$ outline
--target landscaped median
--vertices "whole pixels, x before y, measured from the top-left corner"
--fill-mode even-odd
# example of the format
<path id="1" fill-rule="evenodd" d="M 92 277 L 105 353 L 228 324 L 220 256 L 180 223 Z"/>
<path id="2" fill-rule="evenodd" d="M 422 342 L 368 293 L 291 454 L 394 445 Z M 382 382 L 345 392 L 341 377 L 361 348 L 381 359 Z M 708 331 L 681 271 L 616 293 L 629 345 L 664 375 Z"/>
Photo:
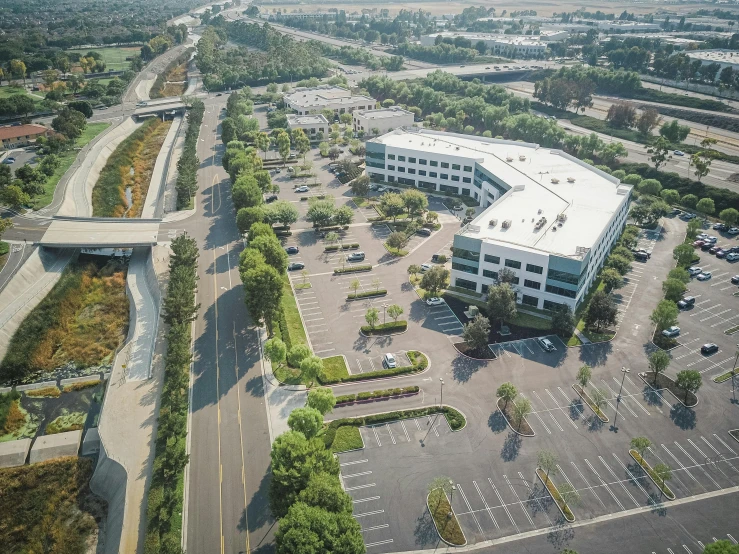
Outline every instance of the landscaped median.
<path id="1" fill-rule="evenodd" d="M 336 406 L 339 407 L 356 403 L 364 403 L 379 400 L 385 400 L 393 398 L 398 398 L 416 395 L 421 389 L 417 386 L 410 387 L 387 389 L 368 392 L 361 392 L 356 394 L 342 395 L 336 397 Z"/>
<path id="2" fill-rule="evenodd" d="M 731 370 L 713 378 L 714 383 L 722 383 L 730 379 L 736 374 L 735 370 Z"/>
<path id="3" fill-rule="evenodd" d="M 388 293 L 386 289 L 378 289 L 378 290 L 358 292 L 356 293 L 351 293 L 347 296 L 347 300 L 351 300 L 368 298 L 375 297 L 384 296 Z"/>
<path id="4" fill-rule="evenodd" d="M 537 468 L 536 472 L 543 485 L 544 485 L 565 519 L 571 523 L 575 521 L 575 517 L 562 495 L 554 483 L 549 477 L 545 471 L 540 468 Z"/>
<path id="5" fill-rule="evenodd" d="M 681 403 L 688 408 L 694 407 L 698 402 L 698 398 L 694 393 L 679 387 L 674 380 L 661 373 L 657 373 L 656 380 L 654 372 L 644 372 L 639 374 L 640 376 L 649 387 L 655 390 L 666 389 L 670 391 L 677 399 Z"/>
<path id="6" fill-rule="evenodd" d="M 513 431 L 519 435 L 530 437 L 535 436 L 535 433 L 526 419 L 525 415 L 515 413 L 515 408 L 516 404 L 512 401 L 506 401 L 502 398 L 498 398 L 497 403 L 498 408 L 505 418 L 508 424 Z M 514 424 L 518 418 L 518 422 L 514 425 Z"/>
<path id="7" fill-rule="evenodd" d="M 324 252 L 332 252 L 342 250 L 344 251 L 358 249 L 360 245 L 357 243 L 350 243 L 352 244 L 336 245 L 329 245 L 324 248 Z"/>
<path id="8" fill-rule="evenodd" d="M 343 439 L 350 434 L 346 430 L 339 434 L 339 430 L 348 427 L 357 429 L 357 436 L 359 427 L 376 425 L 393 422 L 398 420 L 422 417 L 443 413 L 452 431 L 458 431 L 464 428 L 467 422 L 465 416 L 457 410 L 449 406 L 434 406 L 424 408 L 389 412 L 356 417 L 333 420 L 326 426 L 323 438 L 327 447 L 335 452 L 339 452 L 344 450 L 337 450 L 336 440 L 340 435 Z"/>
<path id="9" fill-rule="evenodd" d="M 431 491 L 427 497 L 427 506 L 432 517 L 437 531 L 441 539 L 446 543 L 452 546 L 463 546 L 467 544 L 466 538 L 462 530 L 458 520 L 454 513 L 445 491 L 441 487 Z"/>
<path id="10" fill-rule="evenodd" d="M 634 460 L 638 463 L 647 474 L 653 482 L 661 491 L 664 496 L 670 500 L 674 500 L 675 496 L 671 489 L 666 485 L 664 481 L 651 466 L 635 449 L 630 449 L 629 453 Z"/>
<path id="11" fill-rule="evenodd" d="M 426 355 L 421 352 L 415 351 L 407 351 L 407 355 L 413 365 L 389 369 L 349 375 L 341 378 L 332 379 L 325 375 L 321 380 L 321 384 L 326 385 L 332 385 L 342 383 L 385 378 L 422 372 L 427 368 L 429 363 Z"/>
<path id="12" fill-rule="evenodd" d="M 407 321 L 403 320 L 404 321 L 390 322 L 373 326 L 368 325 L 360 327 L 361 334 L 365 336 L 390 335 L 404 333 L 407 329 Z"/>
<path id="13" fill-rule="evenodd" d="M 371 271 L 373 266 L 368 264 L 366 265 L 354 265 L 346 267 L 336 268 L 333 269 L 334 274 L 345 274 L 359 272 Z"/>
<path id="14" fill-rule="evenodd" d="M 573 388 L 587 405 L 589 406 L 594 413 L 602 422 L 606 423 L 610 420 L 603 411 L 584 389 L 581 385 L 577 384 L 572 385 Z"/>

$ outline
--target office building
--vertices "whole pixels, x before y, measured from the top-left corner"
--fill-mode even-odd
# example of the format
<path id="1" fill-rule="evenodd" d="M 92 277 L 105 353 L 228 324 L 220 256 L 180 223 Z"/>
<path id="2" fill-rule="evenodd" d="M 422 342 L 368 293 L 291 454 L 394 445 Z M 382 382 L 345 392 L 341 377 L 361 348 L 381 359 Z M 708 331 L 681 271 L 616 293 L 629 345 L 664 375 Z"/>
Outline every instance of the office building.
<path id="1" fill-rule="evenodd" d="M 383 108 L 374 110 L 357 110 L 353 112 L 353 130 L 356 132 L 362 131 L 367 135 L 382 135 L 394 129 L 402 127 L 411 126 L 414 124 L 414 113 L 396 106 L 387 108 Z"/>
<path id="2" fill-rule="evenodd" d="M 303 130 L 308 137 L 313 140 L 317 140 L 317 133 L 323 133 L 324 137 L 330 130 L 330 125 L 325 116 L 321 114 L 303 115 L 287 114 L 288 129 L 293 130 L 299 128 Z"/>
<path id="3" fill-rule="evenodd" d="M 328 85 L 324 85 L 316 87 L 308 88 L 302 87 L 296 89 L 292 92 L 285 95 L 283 99 L 286 106 L 301 115 L 306 115 L 320 112 L 325 109 L 331 109 L 336 114 L 350 113 L 356 110 L 374 109 L 376 103 L 375 99 L 363 95 L 352 96 L 351 91 L 340 87 Z"/>

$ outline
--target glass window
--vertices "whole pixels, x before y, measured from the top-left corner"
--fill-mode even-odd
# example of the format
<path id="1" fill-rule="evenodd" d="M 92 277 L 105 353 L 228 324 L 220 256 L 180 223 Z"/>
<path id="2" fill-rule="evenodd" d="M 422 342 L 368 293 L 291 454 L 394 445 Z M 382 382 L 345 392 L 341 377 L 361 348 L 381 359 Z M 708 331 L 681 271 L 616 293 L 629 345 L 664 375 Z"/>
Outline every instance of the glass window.
<path id="1" fill-rule="evenodd" d="M 437 173 L 435 172 L 429 172 L 429 176 L 433 178 L 436 178 L 437 177 Z"/>
<path id="2" fill-rule="evenodd" d="M 436 167 L 438 166 L 438 162 L 433 160 L 432 161 L 431 159 L 430 164 L 432 167 Z"/>
<path id="3" fill-rule="evenodd" d="M 471 179 L 468 177 L 463 177 L 462 181 L 464 182 L 462 183 L 467 183 L 467 184 L 471 183 Z"/>
<path id="4" fill-rule="evenodd" d="M 541 286 L 541 283 L 537 282 L 526 279 L 524 281 L 524 286 L 530 288 L 537 289 L 535 290 L 540 290 Z"/>
<path id="5" fill-rule="evenodd" d="M 425 159 L 419 159 L 418 162 L 421 165 L 427 165 L 427 160 Z"/>
<path id="6" fill-rule="evenodd" d="M 544 300 L 543 304 L 543 308 L 547 310 L 555 311 L 559 309 L 561 309 L 559 308 L 565 304 L 554 302 L 548 300 Z"/>
<path id="7" fill-rule="evenodd" d="M 531 264 L 527 264 L 526 267 L 526 271 L 538 274 L 542 274 L 543 272 L 543 267 Z"/>
<path id="8" fill-rule="evenodd" d="M 576 294 L 576 291 L 565 289 L 547 284 L 545 288 L 546 291 L 551 293 L 570 298 L 575 298 Z"/>
<path id="9" fill-rule="evenodd" d="M 472 172 L 472 167 L 470 166 L 464 166 L 463 170 L 466 172 Z"/>
<path id="10" fill-rule="evenodd" d="M 385 160 L 385 156 L 383 153 L 379 152 L 367 151 L 366 153 L 366 157 L 369 158 Z M 323 132 L 323 128 L 321 128 L 320 131 Z M 394 157 L 390 159 L 394 159 Z"/>
<path id="11" fill-rule="evenodd" d="M 452 169 L 455 170 L 460 170 L 460 165 L 458 164 L 452 164 Z"/>
<path id="12" fill-rule="evenodd" d="M 398 177 L 398 182 L 403 184 L 415 186 L 415 180 L 402 177 Z"/>
<path id="13" fill-rule="evenodd" d="M 483 270 L 483 276 L 486 277 L 498 280 L 498 273 L 495 271 L 487 270 Z"/>
<path id="14" fill-rule="evenodd" d="M 415 174 L 416 172 L 416 170 L 412 168 L 408 168 L 408 173 L 411 174 Z"/>
<path id="15" fill-rule="evenodd" d="M 479 253 L 460 248 L 453 248 L 452 255 L 456 257 L 463 259 L 470 260 L 475 262 L 479 262 Z"/>
<path id="16" fill-rule="evenodd" d="M 448 180 L 448 174 L 441 173 L 440 176 L 441 179 Z"/>
<path id="17" fill-rule="evenodd" d="M 387 159 L 391 160 L 395 160 L 396 158 L 396 156 L 392 154 L 388 154 L 387 157 Z"/>
<path id="18" fill-rule="evenodd" d="M 401 166 L 398 166 L 397 169 L 398 172 L 400 172 L 404 173 L 405 171 L 405 167 Z"/>
<path id="19" fill-rule="evenodd" d="M 395 182 L 395 177 L 393 176 L 388 176 L 387 178 L 388 182 Z"/>
<path id="20" fill-rule="evenodd" d="M 449 163 L 445 162 L 441 162 L 441 167 L 444 168 L 449 168 Z"/>
<path id="21" fill-rule="evenodd" d="M 489 263 L 500 264 L 500 258 L 501 257 L 492 255 L 486 254 L 484 256 L 484 261 Z"/>
<path id="22" fill-rule="evenodd" d="M 473 281 L 468 280 L 461 278 L 456 278 L 455 282 L 455 286 L 463 288 L 470 290 L 476 290 L 477 284 Z"/>
<path id="23" fill-rule="evenodd" d="M 395 166 L 393 165 L 388 165 L 387 168 L 389 170 L 395 170 Z"/>
<path id="24" fill-rule="evenodd" d="M 416 158 L 414 157 L 409 157 L 408 160 L 409 163 L 416 163 Z"/>
<path id="25" fill-rule="evenodd" d="M 514 260 L 505 259 L 505 266 L 516 269 L 520 269 L 521 267 L 521 262 Z"/>
<path id="26" fill-rule="evenodd" d="M 548 269 L 548 278 L 558 281 L 574 285 L 578 285 L 579 281 L 579 276 L 571 273 L 560 271 L 552 269 Z"/>
<path id="27" fill-rule="evenodd" d="M 522 298 L 522 304 L 534 307 L 538 307 L 538 298 L 533 296 L 523 295 Z"/>
<path id="28" fill-rule="evenodd" d="M 451 180 L 457 182 L 460 180 L 459 176 L 453 175 L 452 174 Z"/>
<path id="29" fill-rule="evenodd" d="M 420 170 L 419 169 L 418 174 L 422 176 L 426 176 L 427 174 L 428 173 L 424 170 Z"/>
<path id="30" fill-rule="evenodd" d="M 485 284 L 482 284 L 481 286 L 481 290 L 482 294 L 487 294 L 489 290 L 489 285 Z"/>
<path id="31" fill-rule="evenodd" d="M 398 157 L 398 161 L 402 161 L 405 162 L 406 160 L 405 156 L 403 156 L 399 155 Z"/>
<path id="32" fill-rule="evenodd" d="M 477 274 L 477 269 L 473 267 L 463 264 L 455 262 L 453 262 L 452 265 L 452 269 L 464 272 L 473 274 Z"/>

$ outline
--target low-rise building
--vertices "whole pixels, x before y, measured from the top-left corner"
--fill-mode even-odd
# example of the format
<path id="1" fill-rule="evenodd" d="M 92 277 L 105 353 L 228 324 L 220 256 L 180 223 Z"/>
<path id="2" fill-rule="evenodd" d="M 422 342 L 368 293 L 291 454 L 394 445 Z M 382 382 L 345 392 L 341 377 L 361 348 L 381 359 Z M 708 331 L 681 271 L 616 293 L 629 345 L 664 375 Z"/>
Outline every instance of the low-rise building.
<path id="1" fill-rule="evenodd" d="M 367 135 L 382 135 L 394 129 L 402 127 L 411 126 L 414 124 L 414 113 L 396 106 L 387 108 L 383 108 L 374 110 L 358 110 L 353 112 L 353 128 L 355 132 L 363 131 Z"/>
<path id="2" fill-rule="evenodd" d="M 2 149 L 9 149 L 23 147 L 30 145 L 34 140 L 40 136 L 48 136 L 49 129 L 41 125 L 33 124 L 25 124 L 23 125 L 12 125 L 0 127 L 0 139 L 2 143 Z"/>
<path id="3" fill-rule="evenodd" d="M 292 130 L 301 128 L 310 139 L 318 139 L 317 134 L 322 132 L 325 136 L 330 130 L 330 124 L 323 114 L 303 115 L 287 114 L 288 129 Z"/>
<path id="4" fill-rule="evenodd" d="M 527 36 L 500 35 L 487 33 L 480 33 L 458 32 L 448 31 L 422 36 L 420 41 L 423 46 L 433 46 L 439 36 L 450 39 L 461 38 L 469 40 L 473 48 L 479 42 L 483 42 L 490 52 L 497 55 L 501 55 L 513 57 L 535 57 L 543 55 L 547 48 L 546 44 L 535 35 Z"/>
<path id="5" fill-rule="evenodd" d="M 352 96 L 351 91 L 340 87 L 328 85 L 323 85 L 318 87 L 304 88 L 297 88 L 292 92 L 285 95 L 283 99 L 286 106 L 301 115 L 306 115 L 319 112 L 325 109 L 331 109 L 336 114 L 350 113 L 356 110 L 374 109 L 376 103 L 375 99 L 363 95 Z"/>
<path id="6" fill-rule="evenodd" d="M 485 294 L 490 286 L 496 284 L 501 270 L 506 267 L 515 274 L 512 285 L 517 291 L 518 302 L 526 306 L 551 310 L 564 303 L 574 310 L 586 295 L 611 248 L 625 225 L 632 186 L 621 184 L 618 179 L 566 153 L 534 144 L 417 129 L 400 129 L 366 142 L 367 174 L 375 181 L 404 184 L 430 192 L 438 191 L 471 197 L 484 209 L 472 222 L 462 228 L 454 237 L 451 278 L 452 285 Z"/>
<path id="7" fill-rule="evenodd" d="M 720 65 L 720 71 L 727 67 L 731 67 L 733 71 L 739 71 L 739 51 L 722 49 L 715 49 L 711 50 L 690 50 L 685 53 L 692 60 L 700 60 L 702 65 L 707 65 L 715 63 Z"/>

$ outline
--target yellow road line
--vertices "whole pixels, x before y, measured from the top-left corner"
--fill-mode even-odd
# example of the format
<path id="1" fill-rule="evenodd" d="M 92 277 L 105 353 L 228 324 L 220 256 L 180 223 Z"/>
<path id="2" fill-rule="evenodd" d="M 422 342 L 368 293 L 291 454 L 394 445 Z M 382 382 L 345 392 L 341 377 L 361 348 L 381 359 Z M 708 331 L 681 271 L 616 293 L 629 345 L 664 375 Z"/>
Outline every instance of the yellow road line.
<path id="1" fill-rule="evenodd" d="M 214 265 L 213 282 L 215 317 L 214 321 L 215 325 L 215 351 L 216 373 L 216 385 L 218 425 L 217 424 L 219 476 L 219 510 L 220 522 L 221 544 L 221 554 L 225 554 L 225 546 L 223 530 L 223 514 L 222 491 L 222 473 L 221 450 L 221 431 L 220 426 L 221 422 L 220 405 L 220 387 L 219 385 L 220 375 L 218 345 L 218 301 L 217 278 L 217 271 L 215 271 L 216 263 L 216 250 L 212 248 Z M 211 215 L 213 215 L 213 208 L 211 208 Z"/>

